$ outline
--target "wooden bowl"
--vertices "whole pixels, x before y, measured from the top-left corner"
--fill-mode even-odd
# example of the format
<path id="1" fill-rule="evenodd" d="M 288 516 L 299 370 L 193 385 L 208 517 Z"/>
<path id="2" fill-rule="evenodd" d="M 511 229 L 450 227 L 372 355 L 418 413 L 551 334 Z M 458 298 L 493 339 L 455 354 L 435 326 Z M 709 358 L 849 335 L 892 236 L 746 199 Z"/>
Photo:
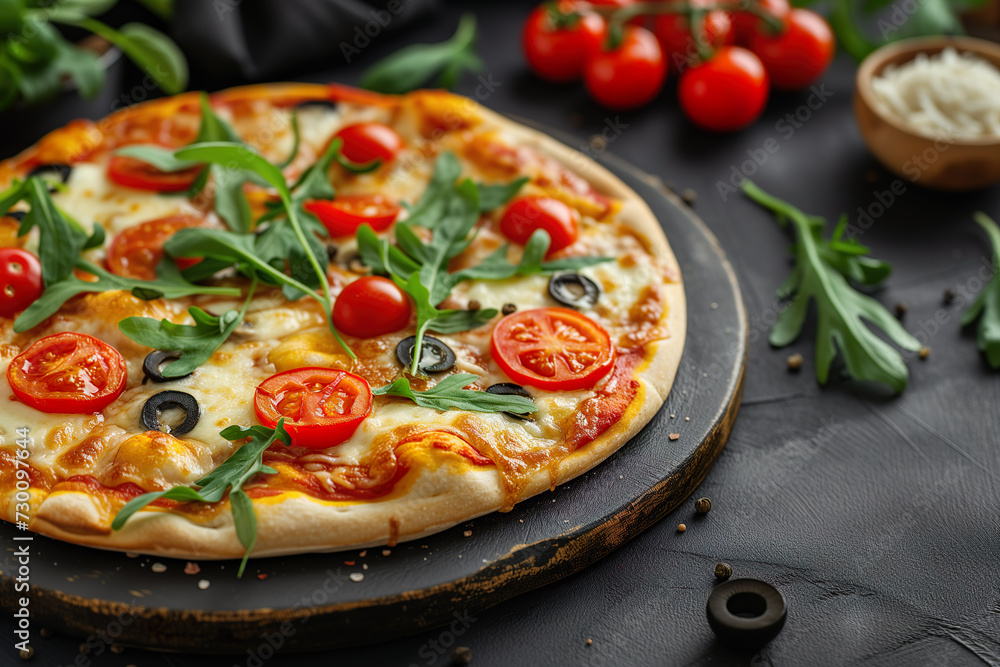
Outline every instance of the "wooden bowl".
<path id="1" fill-rule="evenodd" d="M 917 132 L 898 117 L 881 111 L 872 92 L 871 81 L 889 65 L 898 65 L 913 59 L 918 53 L 935 54 L 950 46 L 960 53 L 971 52 L 1000 68 L 1000 44 L 965 36 L 944 36 L 902 40 L 880 48 L 869 55 L 862 63 L 857 71 L 854 102 L 855 114 L 862 135 L 870 150 L 884 166 L 906 180 L 931 188 L 956 191 L 977 189 L 1000 182 L 1000 137 L 952 138 L 932 138 Z"/>

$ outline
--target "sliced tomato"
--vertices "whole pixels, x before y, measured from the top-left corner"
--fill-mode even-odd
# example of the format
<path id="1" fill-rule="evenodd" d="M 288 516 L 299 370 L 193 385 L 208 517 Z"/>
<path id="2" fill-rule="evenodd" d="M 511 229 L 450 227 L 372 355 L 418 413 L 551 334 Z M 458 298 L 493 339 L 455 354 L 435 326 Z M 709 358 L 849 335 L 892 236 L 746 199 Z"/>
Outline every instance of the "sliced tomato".
<path id="1" fill-rule="evenodd" d="M 30 252 L 14 247 L 0 248 L 0 317 L 11 317 L 23 310 L 36 300 L 43 293 L 43 284 L 40 260 Z"/>
<path id="2" fill-rule="evenodd" d="M 592 387 L 613 369 L 615 352 L 608 333 L 597 323 L 580 313 L 569 309 L 552 307 L 517 312 L 502 318 L 493 331 L 491 343 L 491 356 L 506 374 L 516 382 L 548 390 L 574 390 Z"/>
<path id="3" fill-rule="evenodd" d="M 353 236 L 362 224 L 369 224 L 375 232 L 387 230 L 399 215 L 401 208 L 399 204 L 381 195 L 341 195 L 332 200 L 316 200 L 306 203 L 305 209 L 314 214 L 334 237 Z"/>
<path id="4" fill-rule="evenodd" d="M 108 178 L 116 184 L 136 189 L 160 192 L 177 192 L 185 190 L 191 186 L 201 170 L 201 165 L 174 172 L 164 172 L 145 162 L 131 157 L 115 155 L 110 159 L 107 171 Z"/>
<path id="5" fill-rule="evenodd" d="M 145 222 L 126 229 L 115 237 L 108 249 L 107 262 L 109 270 L 118 275 L 141 280 L 153 280 L 157 279 L 156 268 L 163 257 L 163 244 L 178 231 L 185 228 L 202 226 L 205 222 L 201 217 L 190 214 L 179 214 Z M 195 258 L 177 258 L 175 262 L 179 268 L 186 269 L 202 260 Z"/>
<path id="6" fill-rule="evenodd" d="M 518 198 L 509 205 L 502 218 L 500 224 L 502 233 L 509 239 L 522 245 L 526 243 L 537 229 L 543 229 L 549 234 L 551 241 L 548 253 L 554 253 L 574 243 L 578 236 L 579 213 L 560 200 L 549 197 L 532 195 Z"/>
<path id="7" fill-rule="evenodd" d="M 341 139 L 343 143 L 341 154 L 350 161 L 359 164 L 367 163 L 377 159 L 387 162 L 393 160 L 402 147 L 402 141 L 399 135 L 390 127 L 381 123 L 365 122 L 346 126 L 339 130 L 334 136 Z"/>
<path id="8" fill-rule="evenodd" d="M 127 371 L 123 357 L 115 348 L 89 335 L 73 332 L 64 332 L 44 337 L 36 342 L 12 361 L 7 370 L 7 379 L 16 398 L 28 406 L 47 413 L 85 414 L 98 412 L 119 397 L 126 387 Z"/>
<path id="9" fill-rule="evenodd" d="M 293 446 L 321 449 L 332 447 L 349 439 L 371 410 L 372 394 L 367 381 L 362 377 L 330 368 L 308 367 L 282 372 L 270 377 L 257 387 L 255 395 L 255 412 L 261 424 L 273 429 L 280 418 L 285 417 L 284 427 L 291 437 Z"/>

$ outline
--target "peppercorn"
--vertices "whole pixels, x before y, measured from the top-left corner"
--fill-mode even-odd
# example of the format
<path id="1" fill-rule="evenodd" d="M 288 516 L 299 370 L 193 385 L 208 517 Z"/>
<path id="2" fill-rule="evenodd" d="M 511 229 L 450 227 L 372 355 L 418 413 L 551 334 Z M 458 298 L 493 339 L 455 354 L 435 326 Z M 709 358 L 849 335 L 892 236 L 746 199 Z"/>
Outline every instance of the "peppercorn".
<path id="1" fill-rule="evenodd" d="M 695 509 L 697 513 L 702 514 L 707 514 L 711 509 L 712 505 L 711 500 L 707 497 L 703 497 L 696 500 L 695 505 Z"/>
<path id="2" fill-rule="evenodd" d="M 30 660 L 34 655 L 35 651 L 32 646 L 28 646 L 28 647 L 19 651 L 19 657 L 24 660 Z"/>
<path id="3" fill-rule="evenodd" d="M 684 533 L 687 529 L 687 528 L 686 524 L 682 523 L 677 525 L 677 532 Z"/>
<path id="4" fill-rule="evenodd" d="M 803 362 L 803 357 L 800 353 L 796 353 L 787 357 L 786 361 L 787 365 L 789 371 L 796 372 L 800 370 L 802 366 Z"/>
<path id="5" fill-rule="evenodd" d="M 919 349 L 918 355 L 921 360 L 927 359 L 930 353 L 930 347 L 924 346 Z"/>
<path id="6" fill-rule="evenodd" d="M 715 577 L 721 580 L 729 579 L 732 574 L 732 569 L 730 565 L 726 563 L 718 563 L 715 567 Z"/>
<path id="7" fill-rule="evenodd" d="M 502 306 L 501 311 L 503 315 L 509 315 L 517 311 L 517 306 L 512 303 L 507 303 Z"/>
<path id="8" fill-rule="evenodd" d="M 951 305 L 956 299 L 957 295 L 954 289 L 949 288 L 943 291 L 943 303 L 946 305 Z"/>
<path id="9" fill-rule="evenodd" d="M 474 299 L 469 301 L 467 305 L 467 309 L 471 311 L 477 311 L 481 309 L 481 303 L 477 300 Z"/>
<path id="10" fill-rule="evenodd" d="M 472 659 L 472 653 L 470 647 L 460 646 L 454 649 L 451 656 L 451 664 L 457 666 L 462 666 L 470 664 Z"/>
<path id="11" fill-rule="evenodd" d="M 897 319 L 901 319 L 905 315 L 908 310 L 908 305 L 904 302 L 900 301 L 894 305 L 894 311 Z"/>

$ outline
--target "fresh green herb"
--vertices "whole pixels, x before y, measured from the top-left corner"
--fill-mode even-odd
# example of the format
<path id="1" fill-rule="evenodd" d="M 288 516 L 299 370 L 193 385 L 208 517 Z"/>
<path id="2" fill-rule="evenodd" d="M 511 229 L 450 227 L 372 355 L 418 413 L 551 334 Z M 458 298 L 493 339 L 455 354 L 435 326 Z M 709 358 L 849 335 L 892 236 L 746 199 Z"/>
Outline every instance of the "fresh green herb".
<path id="1" fill-rule="evenodd" d="M 483 68 L 483 61 L 475 54 L 476 26 L 473 14 L 466 14 L 461 19 L 455 35 L 445 42 L 434 44 L 417 44 L 406 47 L 380 61 L 367 70 L 362 79 L 361 85 L 366 88 L 388 94 L 401 94 L 421 87 L 437 76 L 437 85 L 444 88 L 452 88 L 463 71 L 480 72 Z"/>
<path id="2" fill-rule="evenodd" d="M 797 208 L 770 195 L 749 181 L 744 181 L 742 189 L 755 202 L 777 214 L 779 222 L 785 227 L 790 222 L 795 234 L 794 252 L 796 264 L 791 277 L 779 291 L 779 297 L 793 299 L 787 308 L 780 313 L 771 331 L 770 342 L 775 347 L 786 347 L 800 336 L 810 301 L 815 301 L 817 310 L 816 375 L 820 383 L 826 383 L 831 365 L 839 349 L 849 374 L 855 378 L 885 383 L 899 393 L 905 389 L 908 379 L 907 367 L 899 353 L 870 330 L 863 320 L 874 324 L 903 349 L 917 351 L 921 346 L 878 301 L 853 289 L 845 276 L 844 267 L 850 265 L 844 257 L 859 258 L 858 248 L 849 243 L 848 249 L 831 242 L 823 244 L 817 218 L 809 217 Z M 825 258 L 830 252 L 841 255 L 841 262 L 830 262 Z"/>
<path id="3" fill-rule="evenodd" d="M 222 437 L 233 442 L 247 438 L 251 439 L 214 470 L 195 482 L 199 490 L 186 486 L 175 486 L 167 490 L 143 494 L 129 501 L 117 514 L 112 523 L 112 530 L 120 530 L 131 516 L 154 501 L 162 498 L 182 502 L 198 502 L 213 503 L 221 501 L 228 490 L 231 509 L 237 534 L 246 551 L 236 576 L 242 576 L 248 559 L 256 543 L 256 515 L 252 503 L 242 487 L 258 473 L 277 474 L 276 470 L 263 464 L 262 455 L 272 444 L 279 441 L 287 446 L 291 445 L 291 439 L 284 427 L 283 417 L 278 422 L 273 430 L 257 425 L 246 428 L 236 425 L 231 426 L 220 432 Z"/>
<path id="4" fill-rule="evenodd" d="M 481 212 L 487 212 L 498 208 L 510 201 L 525 184 L 530 181 L 530 177 L 522 177 L 506 184 L 497 184 L 491 185 L 477 184 L 479 191 L 479 206 Z"/>
<path id="5" fill-rule="evenodd" d="M 181 357 L 163 368 L 162 375 L 166 377 L 182 377 L 189 374 L 208 360 L 242 322 L 253 296 L 256 280 L 251 286 L 241 311 L 231 309 L 219 316 L 214 316 L 197 307 L 188 308 L 195 325 L 176 324 L 166 319 L 158 320 L 151 318 L 132 316 L 119 322 L 119 328 L 124 334 L 137 343 L 159 350 L 181 352 Z"/>
<path id="6" fill-rule="evenodd" d="M 964 327 L 978 320 L 977 331 L 977 346 L 985 355 L 990 365 L 993 369 L 1000 367 L 1000 231 L 995 222 L 984 213 L 978 211 L 974 216 L 975 221 L 986 231 L 992 245 L 994 273 L 975 300 L 963 314 L 961 322 Z"/>
<path id="7" fill-rule="evenodd" d="M 521 396 L 494 394 L 482 391 L 465 389 L 463 387 L 477 380 L 477 375 L 460 373 L 445 377 L 429 390 L 423 391 L 412 391 L 408 378 L 400 378 L 389 385 L 373 390 L 373 394 L 399 397 L 409 399 L 419 406 L 444 412 L 451 409 L 490 413 L 495 412 L 512 412 L 518 414 L 525 414 L 534 412 L 538 409 L 532 401 Z"/>
<path id="8" fill-rule="evenodd" d="M 26 234 L 36 226 L 39 230 L 39 256 L 42 266 L 43 283 L 47 286 L 53 285 L 71 274 L 77 259 L 88 242 L 88 236 L 81 226 L 57 208 L 51 198 L 46 181 L 38 177 L 31 177 L 22 184 L 16 183 L 0 197 L 0 206 L 5 212 L 17 201 L 24 199 L 30 204 L 30 209 L 23 218 L 18 232 L 18 236 Z"/>

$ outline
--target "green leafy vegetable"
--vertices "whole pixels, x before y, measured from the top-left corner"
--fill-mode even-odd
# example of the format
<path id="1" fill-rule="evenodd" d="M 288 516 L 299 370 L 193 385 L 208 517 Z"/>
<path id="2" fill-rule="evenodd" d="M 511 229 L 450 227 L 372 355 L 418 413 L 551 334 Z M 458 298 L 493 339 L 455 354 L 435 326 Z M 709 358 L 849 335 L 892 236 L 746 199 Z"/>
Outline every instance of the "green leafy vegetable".
<path id="1" fill-rule="evenodd" d="M 771 331 L 770 342 L 775 347 L 786 347 L 799 337 L 811 301 L 815 301 L 817 310 L 816 375 L 819 382 L 825 384 L 828 378 L 830 367 L 839 349 L 849 374 L 855 378 L 885 383 L 899 393 L 907 386 L 908 370 L 900 354 L 871 331 L 863 320 L 874 324 L 899 346 L 913 352 L 921 346 L 878 301 L 853 289 L 842 271 L 842 267 L 825 259 L 823 255 L 833 252 L 849 257 L 858 257 L 858 248 L 853 246 L 844 251 L 832 242 L 826 245 L 825 252 L 818 240 L 817 219 L 811 218 L 795 207 L 768 194 L 749 181 L 744 181 L 742 189 L 752 200 L 777 214 L 780 223 L 794 228 L 796 264 L 791 277 L 779 291 L 779 295 L 793 300 L 778 317 Z"/>
<path id="2" fill-rule="evenodd" d="M 400 378 L 389 385 L 373 390 L 373 394 L 399 397 L 409 399 L 419 406 L 444 412 L 451 409 L 490 413 L 495 412 L 512 412 L 518 414 L 526 414 L 538 410 L 533 401 L 521 396 L 492 394 L 483 391 L 464 389 L 463 387 L 477 380 L 477 376 L 465 373 L 460 373 L 445 377 L 429 390 L 423 391 L 412 391 L 408 378 Z"/>
<path id="3" fill-rule="evenodd" d="M 491 211 L 504 205 L 514 197 L 517 193 L 526 183 L 530 181 L 530 177 L 522 177 L 506 184 L 496 184 L 492 185 L 478 184 L 479 194 L 479 205 L 481 213 Z"/>
<path id="4" fill-rule="evenodd" d="M 171 39 L 161 32 L 147 25 L 139 23 L 129 23 L 116 30 L 98 20 L 88 17 L 77 20 L 62 20 L 90 31 L 117 46 L 159 86 L 168 94 L 178 94 L 186 88 L 189 75 L 187 61 L 179 48 Z"/>
<path id="5" fill-rule="evenodd" d="M 241 577 L 256 541 L 256 515 L 251 502 L 243 490 L 242 486 L 259 473 L 276 474 L 274 469 L 263 464 L 262 455 L 272 444 L 279 441 L 287 446 L 291 445 L 291 439 L 284 427 L 283 417 L 273 430 L 257 425 L 246 428 L 236 425 L 231 426 L 221 431 L 221 437 L 231 441 L 236 441 L 246 438 L 250 439 L 214 470 L 195 482 L 198 490 L 188 486 L 175 486 L 167 490 L 143 494 L 131 500 L 118 512 L 112 523 L 112 530 L 120 530 L 131 516 L 154 501 L 162 498 L 182 502 L 198 502 L 213 503 L 221 501 L 228 490 L 231 509 L 237 534 L 246 551 L 236 576 Z"/>
<path id="6" fill-rule="evenodd" d="M 483 70 L 483 63 L 474 51 L 476 36 L 475 17 L 471 14 L 466 14 L 461 19 L 455 35 L 445 42 L 434 44 L 415 44 L 402 49 L 373 65 L 364 75 L 361 84 L 365 88 L 388 94 L 401 94 L 421 87 L 437 75 L 439 87 L 452 88 L 461 73 L 466 70 L 477 72 Z"/>
<path id="7" fill-rule="evenodd" d="M 991 368 L 1000 368 L 1000 230 L 992 219 L 982 212 L 977 212 L 974 216 L 975 220 L 986 232 L 992 244 L 994 273 L 975 300 L 963 314 L 961 322 L 963 326 L 967 326 L 978 320 L 977 331 L 977 346 L 985 354 Z"/>

